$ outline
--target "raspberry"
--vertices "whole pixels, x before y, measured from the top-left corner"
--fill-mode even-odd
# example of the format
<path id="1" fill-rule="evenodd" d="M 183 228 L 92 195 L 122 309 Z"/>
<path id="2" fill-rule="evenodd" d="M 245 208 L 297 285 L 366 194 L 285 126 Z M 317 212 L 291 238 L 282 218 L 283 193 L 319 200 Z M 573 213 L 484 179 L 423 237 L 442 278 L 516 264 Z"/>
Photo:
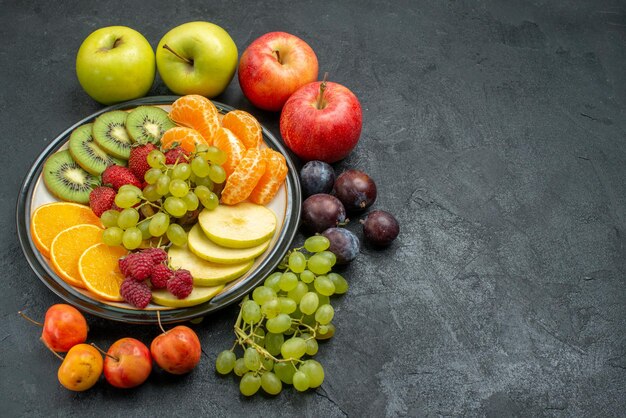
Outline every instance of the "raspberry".
<path id="1" fill-rule="evenodd" d="M 182 147 L 177 146 L 168 150 L 165 154 L 166 160 L 166 164 L 175 164 L 178 162 L 188 162 L 188 155 L 186 151 L 181 148 Z"/>
<path id="2" fill-rule="evenodd" d="M 129 275 L 128 266 L 133 254 L 129 254 L 129 255 L 123 258 L 120 258 L 118 261 L 119 268 L 121 273 L 126 277 L 130 276 Z"/>
<path id="3" fill-rule="evenodd" d="M 145 280 L 151 275 L 154 265 L 153 259 L 150 254 L 146 254 L 142 252 L 138 252 L 140 253 L 135 253 L 128 263 L 127 268 L 128 276 L 136 280 L 141 281 Z"/>
<path id="4" fill-rule="evenodd" d="M 120 293 L 126 302 L 138 308 L 145 308 L 149 303 L 152 297 L 151 290 L 145 282 L 140 282 L 127 277 L 122 283 L 120 287 Z"/>
<path id="5" fill-rule="evenodd" d="M 132 148 L 130 154 L 128 162 L 128 167 L 131 172 L 135 175 L 135 177 L 141 181 L 143 181 L 145 173 L 151 168 L 147 162 L 147 156 L 150 152 L 156 148 L 153 144 L 149 143 L 148 144 L 140 145 Z"/>
<path id="6" fill-rule="evenodd" d="M 98 186 L 91 191 L 89 195 L 89 205 L 92 210 L 96 216 L 100 217 L 104 211 L 111 209 L 114 205 L 114 201 L 116 194 L 115 190 L 109 187 L 103 186 Z"/>
<path id="7" fill-rule="evenodd" d="M 101 176 L 103 184 L 107 185 L 108 184 L 112 186 L 116 191 L 123 185 L 127 184 L 131 184 L 137 187 L 141 188 L 141 183 L 129 169 L 125 167 L 116 165 L 111 165 L 105 169 Z"/>
<path id="8" fill-rule="evenodd" d="M 168 259 L 167 252 L 161 248 L 157 247 L 153 247 L 155 248 L 149 248 L 142 251 L 142 253 L 151 255 L 154 264 L 164 263 L 162 262 L 167 262 Z"/>
<path id="9" fill-rule="evenodd" d="M 187 297 L 192 292 L 193 288 L 193 279 L 190 272 L 184 269 L 179 269 L 174 272 L 174 276 L 167 282 L 167 290 L 179 299 L 183 299 Z"/>
<path id="10" fill-rule="evenodd" d="M 174 272 L 166 265 L 161 263 L 154 266 L 150 279 L 153 287 L 157 289 L 166 288 L 168 281 L 174 276 Z"/>

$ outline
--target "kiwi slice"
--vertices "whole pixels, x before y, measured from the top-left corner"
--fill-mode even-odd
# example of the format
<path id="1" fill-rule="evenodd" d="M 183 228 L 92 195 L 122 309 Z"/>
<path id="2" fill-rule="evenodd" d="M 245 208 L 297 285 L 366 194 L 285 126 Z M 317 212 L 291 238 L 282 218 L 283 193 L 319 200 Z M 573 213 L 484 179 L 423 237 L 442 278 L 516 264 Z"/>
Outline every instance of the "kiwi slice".
<path id="1" fill-rule="evenodd" d="M 105 152 L 115 157 L 127 160 L 129 159 L 131 147 L 133 141 L 128 134 L 125 125 L 128 114 L 126 111 L 117 110 L 104 113 L 95 119 L 92 129 L 92 134 L 95 141 Z"/>
<path id="2" fill-rule="evenodd" d="M 51 155 L 44 164 L 43 169 L 43 180 L 50 193 L 62 200 L 86 204 L 89 202 L 89 195 L 93 187 L 99 183 L 99 179 L 81 168 L 72 157 L 69 150 L 64 150 Z"/>
<path id="3" fill-rule="evenodd" d="M 89 123 L 81 126 L 75 129 L 72 133 L 69 140 L 69 151 L 74 160 L 86 171 L 93 175 L 99 175 L 109 166 L 114 164 L 121 165 L 125 165 L 124 161 L 108 155 L 94 140 L 92 134 L 92 128 L 93 124 Z"/>
<path id="4" fill-rule="evenodd" d="M 158 144 L 164 132 L 171 128 L 176 126 L 170 119 L 167 112 L 160 108 L 152 106 L 140 106 L 129 112 L 126 122 L 126 128 L 130 136 L 135 142 L 144 144 L 149 142 L 154 144 Z"/>

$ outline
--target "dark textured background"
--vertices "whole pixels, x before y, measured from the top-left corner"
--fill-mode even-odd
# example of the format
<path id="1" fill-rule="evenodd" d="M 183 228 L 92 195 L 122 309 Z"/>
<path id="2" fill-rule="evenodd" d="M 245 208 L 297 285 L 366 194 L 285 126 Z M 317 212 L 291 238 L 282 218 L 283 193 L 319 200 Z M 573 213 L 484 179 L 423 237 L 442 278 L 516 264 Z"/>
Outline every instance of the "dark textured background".
<path id="1" fill-rule="evenodd" d="M 0 88 L 2 240 L 1 247 L 0 403 L 4 416 L 148 416 L 165 415 L 434 416 L 619 416 L 626 410 L 626 6 L 623 1 L 382 1 L 378 2 L 270 1 L 108 1 L 16 2 L 0 0 Z M 362 168 L 376 180 L 380 196 L 374 207 L 394 211 L 402 226 L 401 237 L 390 249 L 380 252 L 364 246 L 357 260 L 344 272 L 352 285 L 349 293 L 335 302 L 338 335 L 321 349 L 318 358 L 326 367 L 326 380 L 320 389 L 299 395 L 289 388 L 276 399 L 260 396 L 244 400 L 234 379 L 217 377 L 212 368 L 217 351 L 230 347 L 235 308 L 226 309 L 195 326 L 206 354 L 194 373 L 177 379 L 155 371 L 145 386 L 123 393 L 102 382 L 84 394 L 66 392 L 56 381 L 57 360 L 37 341 L 39 330 L 16 316 L 20 308 L 39 318 L 57 299 L 30 270 L 17 243 L 14 210 L 19 186 L 32 161 L 61 130 L 101 108 L 81 91 L 74 74 L 74 56 L 82 40 L 94 29 L 114 24 L 128 25 L 143 33 L 154 47 L 168 29 L 191 20 L 210 20 L 228 30 L 242 52 L 255 37 L 280 29 L 304 38 L 318 54 L 321 70 L 356 92 L 364 109 L 362 140 L 350 157 L 335 168 Z M 159 331 L 152 326 L 124 326 L 90 317 L 90 339 L 105 347 L 122 336 L 134 336 L 148 343 Z M 236 79 L 218 100 L 251 111 L 277 135 L 277 115 L 255 111 L 242 95 Z M 169 93 L 159 79 L 150 94 Z M 362 236 L 357 221 L 348 227 Z"/>

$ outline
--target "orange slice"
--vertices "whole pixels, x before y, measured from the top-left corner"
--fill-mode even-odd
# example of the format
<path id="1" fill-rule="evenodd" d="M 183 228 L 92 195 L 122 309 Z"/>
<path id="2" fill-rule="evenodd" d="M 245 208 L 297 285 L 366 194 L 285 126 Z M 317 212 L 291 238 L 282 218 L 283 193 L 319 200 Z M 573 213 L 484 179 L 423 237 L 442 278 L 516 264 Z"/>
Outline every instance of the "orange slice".
<path id="1" fill-rule="evenodd" d="M 124 275 L 120 271 L 118 265 L 118 260 L 128 254 L 128 251 L 121 246 L 111 247 L 103 243 L 98 243 L 86 249 L 80 257 L 78 263 L 79 274 L 87 289 L 103 300 L 112 301 L 124 301 L 119 292 L 121 283 L 124 279 Z"/>
<path id="2" fill-rule="evenodd" d="M 72 226 L 82 224 L 90 224 L 102 227 L 100 220 L 92 211 L 88 206 L 75 203 L 65 202 L 55 202 L 42 205 L 32 213 L 30 225 L 31 231 L 31 236 L 36 247 L 45 257 L 50 257 L 50 247 L 57 234 L 66 229 Z"/>
<path id="3" fill-rule="evenodd" d="M 246 152 L 241 160 L 233 172 L 228 178 L 222 191 L 221 198 L 222 202 L 228 205 L 233 205 L 244 201 L 250 194 L 263 174 L 266 170 L 266 161 L 261 150 L 254 148 L 250 148 Z"/>
<path id="4" fill-rule="evenodd" d="M 174 127 L 166 131 L 161 138 L 161 146 L 163 150 L 166 150 L 173 147 L 177 144 L 181 146 L 181 148 L 190 153 L 195 152 L 197 144 L 204 144 L 208 145 L 208 143 L 202 135 L 195 129 L 184 127 Z"/>
<path id="5" fill-rule="evenodd" d="M 262 142 L 262 129 L 260 123 L 250 114 L 242 110 L 235 110 L 227 113 L 222 120 L 222 127 L 229 129 L 244 145 L 247 148 L 258 148 Z"/>
<path id="6" fill-rule="evenodd" d="M 250 194 L 248 198 L 251 202 L 261 205 L 266 205 L 272 200 L 287 177 L 288 169 L 284 156 L 280 153 L 271 149 L 267 148 L 261 151 L 266 162 L 266 169 L 263 175 Z"/>
<path id="7" fill-rule="evenodd" d="M 59 233 L 52 242 L 50 249 L 50 256 L 53 268 L 62 279 L 71 285 L 84 288 L 85 286 L 80 276 L 78 265 L 78 261 L 85 250 L 94 244 L 102 242 L 102 229 L 96 226 L 88 224 L 84 224 L 71 227 Z"/>
<path id="8" fill-rule="evenodd" d="M 222 165 L 228 177 L 231 175 L 243 157 L 246 149 L 242 142 L 227 128 L 220 127 L 217 131 L 214 137 L 213 145 L 220 149 L 227 154 L 227 161 Z"/>
<path id="9" fill-rule="evenodd" d="M 199 95 L 186 95 L 176 100 L 172 105 L 169 116 L 173 121 L 180 125 L 197 130 L 205 139 L 207 144 L 211 144 L 214 135 L 219 127 L 218 111 L 214 104 L 207 98 Z"/>

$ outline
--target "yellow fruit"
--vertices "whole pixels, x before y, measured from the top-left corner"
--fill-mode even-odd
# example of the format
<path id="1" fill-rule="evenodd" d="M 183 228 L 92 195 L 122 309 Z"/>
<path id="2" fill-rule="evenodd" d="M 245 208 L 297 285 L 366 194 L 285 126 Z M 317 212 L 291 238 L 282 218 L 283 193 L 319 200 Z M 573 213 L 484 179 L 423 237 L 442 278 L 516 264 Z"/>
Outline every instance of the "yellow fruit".
<path id="1" fill-rule="evenodd" d="M 179 299 L 165 289 L 152 290 L 152 302 L 164 306 L 177 308 L 194 306 L 208 301 L 218 294 L 224 288 L 223 284 L 218 286 L 208 287 L 194 286 L 194 288 L 190 295 L 183 299 Z"/>
<path id="2" fill-rule="evenodd" d="M 197 223 L 188 234 L 188 244 L 189 250 L 202 259 L 216 263 L 225 264 L 237 264 L 252 260 L 264 252 L 268 248 L 270 241 L 268 240 L 258 246 L 247 248 L 230 248 L 221 246 L 216 244 L 207 237 L 200 226 Z"/>

